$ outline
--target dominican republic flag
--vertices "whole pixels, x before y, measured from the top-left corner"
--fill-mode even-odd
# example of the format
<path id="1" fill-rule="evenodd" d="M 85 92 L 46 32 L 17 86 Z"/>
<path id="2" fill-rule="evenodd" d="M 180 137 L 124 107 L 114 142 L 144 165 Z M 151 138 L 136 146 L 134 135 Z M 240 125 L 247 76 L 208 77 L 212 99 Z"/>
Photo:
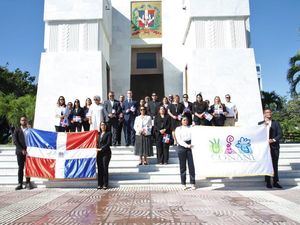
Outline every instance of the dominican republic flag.
<path id="1" fill-rule="evenodd" d="M 26 138 L 27 147 L 26 170 L 26 176 L 31 177 L 36 177 L 52 179 L 66 179 L 70 178 L 74 179 L 81 178 L 94 178 L 96 175 L 96 151 L 98 131 L 93 131 L 77 133 L 50 132 L 34 129 L 29 129 Z"/>

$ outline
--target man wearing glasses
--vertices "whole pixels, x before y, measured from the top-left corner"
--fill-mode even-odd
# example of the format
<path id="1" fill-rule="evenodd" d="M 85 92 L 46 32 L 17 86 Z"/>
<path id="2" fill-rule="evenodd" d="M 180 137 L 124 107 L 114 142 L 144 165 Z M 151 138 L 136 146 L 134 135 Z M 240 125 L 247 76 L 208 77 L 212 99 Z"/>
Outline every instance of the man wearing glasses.
<path id="1" fill-rule="evenodd" d="M 238 113 L 237 108 L 235 104 L 231 102 L 231 96 L 228 94 L 225 95 L 226 102 L 225 104 L 227 112 L 228 112 L 226 116 L 226 120 L 225 121 L 224 126 L 235 126 L 235 122 L 237 121 L 238 117 Z"/>
<path id="2" fill-rule="evenodd" d="M 108 131 L 109 129 L 112 133 L 112 145 L 115 146 L 116 146 L 117 142 L 117 136 L 118 122 L 118 118 L 121 111 L 120 105 L 118 101 L 114 99 L 114 92 L 112 91 L 111 90 L 108 94 L 108 100 L 104 102 L 104 112 L 105 122 L 106 122 L 108 126 Z"/>
<path id="3" fill-rule="evenodd" d="M 127 92 L 127 98 L 124 102 L 122 110 L 123 111 L 124 119 L 124 127 L 125 133 L 124 131 L 125 136 L 125 140 L 126 146 L 133 145 L 133 147 L 135 143 L 135 139 L 134 122 L 137 115 L 137 102 L 132 99 L 132 91 L 130 90 L 128 91 Z"/>

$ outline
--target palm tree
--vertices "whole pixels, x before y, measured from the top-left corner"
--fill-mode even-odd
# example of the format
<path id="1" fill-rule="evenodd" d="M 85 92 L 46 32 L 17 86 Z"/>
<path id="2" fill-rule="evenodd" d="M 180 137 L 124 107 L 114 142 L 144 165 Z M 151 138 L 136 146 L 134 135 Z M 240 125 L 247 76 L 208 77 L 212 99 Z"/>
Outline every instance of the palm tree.
<path id="1" fill-rule="evenodd" d="M 282 109 L 283 108 L 284 100 L 283 98 L 274 91 L 270 92 L 261 91 L 261 95 L 262 105 L 263 109 L 269 108 L 273 111 L 278 111 Z"/>
<path id="2" fill-rule="evenodd" d="M 287 75 L 287 79 L 289 83 L 290 87 L 290 93 L 292 98 L 297 97 L 298 95 L 296 88 L 300 81 L 300 52 L 298 52 L 295 56 L 291 58 L 289 64 L 290 64 L 290 68 L 288 71 Z"/>

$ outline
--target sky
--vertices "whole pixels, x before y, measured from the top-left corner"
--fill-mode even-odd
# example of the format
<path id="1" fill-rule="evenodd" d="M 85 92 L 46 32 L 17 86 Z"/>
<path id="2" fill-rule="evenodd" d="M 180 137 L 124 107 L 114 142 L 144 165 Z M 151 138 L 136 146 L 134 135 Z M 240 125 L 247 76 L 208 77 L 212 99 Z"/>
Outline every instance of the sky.
<path id="1" fill-rule="evenodd" d="M 286 74 L 289 67 L 289 58 L 295 55 L 300 48 L 300 0 L 250 0 L 250 12 L 251 46 L 254 50 L 257 63 L 261 64 L 262 70 L 263 89 L 266 91 L 274 91 L 283 96 L 288 96 L 289 86 L 286 80 Z M 33 76 L 37 76 L 39 72 L 40 56 L 43 51 L 44 33 L 43 10 L 44 0 L 0 0 L 0 65 L 4 66 L 9 63 L 8 68 L 12 70 L 19 68 L 23 71 L 28 71 Z"/>

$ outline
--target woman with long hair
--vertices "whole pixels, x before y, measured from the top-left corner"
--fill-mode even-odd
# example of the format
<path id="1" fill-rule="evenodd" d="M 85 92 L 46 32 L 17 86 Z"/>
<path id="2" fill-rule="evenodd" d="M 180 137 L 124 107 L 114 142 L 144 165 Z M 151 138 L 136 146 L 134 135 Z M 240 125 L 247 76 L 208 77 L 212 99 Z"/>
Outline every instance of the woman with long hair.
<path id="1" fill-rule="evenodd" d="M 105 122 L 101 122 L 99 130 L 100 130 L 99 135 L 97 146 L 97 158 L 98 178 L 98 185 L 97 189 L 102 189 L 106 190 L 108 187 L 109 175 L 108 170 L 111 157 L 111 150 L 110 148 L 112 135 L 110 131 L 107 130 L 107 125 Z"/>
<path id="2" fill-rule="evenodd" d="M 64 96 L 60 96 L 57 101 L 57 106 L 55 112 L 55 128 L 56 132 L 65 132 L 68 125 L 68 121 L 69 111 L 66 105 Z"/>

